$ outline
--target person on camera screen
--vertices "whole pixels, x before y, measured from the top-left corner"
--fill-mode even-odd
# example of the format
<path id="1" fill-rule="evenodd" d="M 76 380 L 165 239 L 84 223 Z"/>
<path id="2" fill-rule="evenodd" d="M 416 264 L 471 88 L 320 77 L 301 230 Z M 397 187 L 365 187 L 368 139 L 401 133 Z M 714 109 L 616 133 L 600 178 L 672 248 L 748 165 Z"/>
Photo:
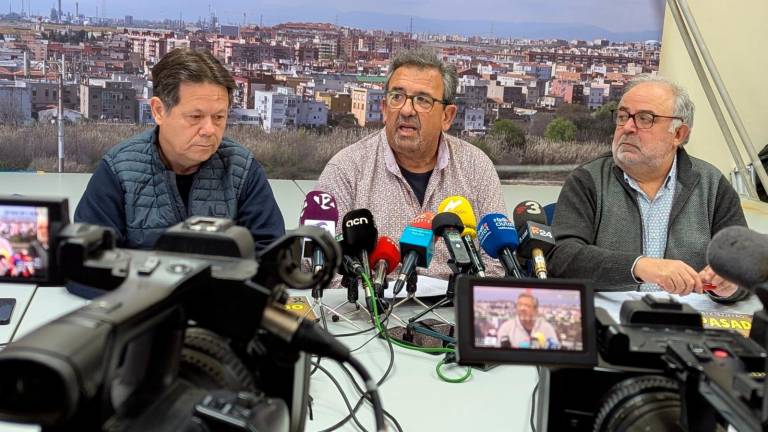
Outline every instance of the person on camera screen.
<path id="1" fill-rule="evenodd" d="M 557 349 L 560 345 L 555 328 L 539 312 L 539 301 L 532 293 L 524 292 L 519 294 L 515 303 L 515 316 L 501 324 L 496 333 L 501 347 L 540 349 Z"/>

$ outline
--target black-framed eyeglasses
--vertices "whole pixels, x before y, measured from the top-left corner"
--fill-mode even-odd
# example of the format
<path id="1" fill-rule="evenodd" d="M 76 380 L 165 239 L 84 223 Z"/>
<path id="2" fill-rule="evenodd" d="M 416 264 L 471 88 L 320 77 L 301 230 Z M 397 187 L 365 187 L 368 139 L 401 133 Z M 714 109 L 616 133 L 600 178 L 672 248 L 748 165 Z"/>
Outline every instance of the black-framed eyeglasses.
<path id="1" fill-rule="evenodd" d="M 388 107 L 395 109 L 400 109 L 405 105 L 408 99 L 411 99 L 415 111 L 423 113 L 431 112 L 436 102 L 445 105 L 451 104 L 448 100 L 442 100 L 436 99 L 428 95 L 408 95 L 402 91 L 392 90 L 387 93 L 386 99 Z"/>
<path id="2" fill-rule="evenodd" d="M 623 126 L 631 119 L 633 119 L 637 128 L 642 129 L 650 129 L 654 124 L 656 118 L 665 118 L 683 120 L 681 117 L 675 116 L 668 116 L 658 115 L 651 112 L 641 111 L 631 115 L 628 111 L 621 109 L 612 110 L 613 120 L 617 126 Z"/>

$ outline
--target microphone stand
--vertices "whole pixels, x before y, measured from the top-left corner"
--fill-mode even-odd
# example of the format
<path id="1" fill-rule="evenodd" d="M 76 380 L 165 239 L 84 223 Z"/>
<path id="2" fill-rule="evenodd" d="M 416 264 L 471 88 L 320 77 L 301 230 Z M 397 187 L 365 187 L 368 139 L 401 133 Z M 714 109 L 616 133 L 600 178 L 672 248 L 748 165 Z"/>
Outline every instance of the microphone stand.
<path id="1" fill-rule="evenodd" d="M 306 318 L 310 311 L 315 311 L 319 318 L 324 329 L 328 331 L 328 329 L 325 311 L 327 310 L 332 316 L 332 321 L 337 322 L 340 318 L 351 324 L 359 329 L 361 329 L 355 322 L 342 315 L 337 312 L 323 301 L 323 296 L 324 290 L 318 286 L 314 286 L 311 291 L 311 293 L 313 300 L 311 307 L 305 314 L 303 318 Z M 316 266 L 313 270 L 316 275 L 322 268 L 321 266 Z"/>
<path id="2" fill-rule="evenodd" d="M 446 294 L 444 298 L 410 318 L 408 321 L 408 326 L 410 327 L 416 324 L 416 321 L 431 311 L 445 322 L 453 326 L 454 324 L 444 319 L 438 314 L 434 310 L 447 304 L 448 303 L 453 301 L 455 293 L 455 280 L 458 275 L 466 273 L 466 269 L 459 268 L 453 260 L 449 259 L 447 263 L 448 267 L 453 271 L 449 279 Z"/>
<path id="3" fill-rule="evenodd" d="M 355 326 L 359 330 L 363 329 L 344 315 L 355 313 L 362 309 L 368 316 L 369 319 L 373 319 L 369 310 L 359 302 L 358 283 L 358 279 L 354 276 L 346 275 L 342 277 L 341 285 L 347 288 L 347 300 L 329 311 L 333 313 L 332 320 L 337 323 L 339 319 L 343 319 L 347 322 Z M 347 313 L 339 313 L 338 309 L 348 304 L 355 305 L 355 309 Z"/>
<path id="4" fill-rule="evenodd" d="M 439 318 L 442 322 L 452 325 L 452 323 L 443 317 L 434 310 L 435 307 L 429 307 L 415 296 L 417 289 L 417 272 L 414 270 L 409 278 L 406 285 L 407 296 L 396 303 L 392 307 L 393 309 L 411 300 L 428 310 L 417 315 L 420 317 L 429 312 L 431 312 Z M 408 327 L 405 322 L 396 316 L 394 317 Z M 450 283 L 448 288 L 450 290 Z M 413 320 L 410 318 L 409 322 Z"/>

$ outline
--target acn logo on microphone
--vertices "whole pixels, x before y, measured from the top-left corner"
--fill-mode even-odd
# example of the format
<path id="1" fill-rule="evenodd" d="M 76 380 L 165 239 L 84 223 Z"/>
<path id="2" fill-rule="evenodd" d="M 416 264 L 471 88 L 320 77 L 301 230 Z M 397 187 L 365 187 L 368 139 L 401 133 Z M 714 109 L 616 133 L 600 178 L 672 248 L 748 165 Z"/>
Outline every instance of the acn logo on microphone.
<path id="1" fill-rule="evenodd" d="M 531 228 L 531 232 L 532 236 L 539 236 L 544 237 L 553 238 L 552 232 L 550 231 L 546 231 L 536 226 L 532 226 Z"/>
<path id="2" fill-rule="evenodd" d="M 363 217 L 358 217 L 360 218 L 351 219 L 347 221 L 346 220 L 345 226 L 348 227 L 357 226 L 355 225 L 369 224 L 369 222 L 367 218 Z"/>

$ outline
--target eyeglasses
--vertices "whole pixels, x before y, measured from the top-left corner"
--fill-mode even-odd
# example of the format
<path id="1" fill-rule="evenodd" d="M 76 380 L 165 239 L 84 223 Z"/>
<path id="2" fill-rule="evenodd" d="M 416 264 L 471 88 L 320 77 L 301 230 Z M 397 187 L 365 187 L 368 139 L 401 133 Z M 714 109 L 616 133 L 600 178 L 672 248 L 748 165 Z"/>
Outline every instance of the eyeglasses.
<path id="1" fill-rule="evenodd" d="M 682 117 L 657 115 L 653 113 L 645 111 L 641 111 L 631 115 L 628 111 L 621 109 L 618 110 L 612 110 L 613 120 L 617 126 L 623 126 L 631 119 L 633 119 L 637 128 L 642 129 L 650 129 L 654 124 L 656 118 L 666 118 L 682 120 Z"/>
<path id="2" fill-rule="evenodd" d="M 411 99 L 415 111 L 423 113 L 431 112 L 436 102 L 444 105 L 448 105 L 450 101 L 435 99 L 427 95 L 408 95 L 403 92 L 392 90 L 387 93 L 387 104 L 390 108 L 399 109 L 405 105 L 408 99 Z"/>

